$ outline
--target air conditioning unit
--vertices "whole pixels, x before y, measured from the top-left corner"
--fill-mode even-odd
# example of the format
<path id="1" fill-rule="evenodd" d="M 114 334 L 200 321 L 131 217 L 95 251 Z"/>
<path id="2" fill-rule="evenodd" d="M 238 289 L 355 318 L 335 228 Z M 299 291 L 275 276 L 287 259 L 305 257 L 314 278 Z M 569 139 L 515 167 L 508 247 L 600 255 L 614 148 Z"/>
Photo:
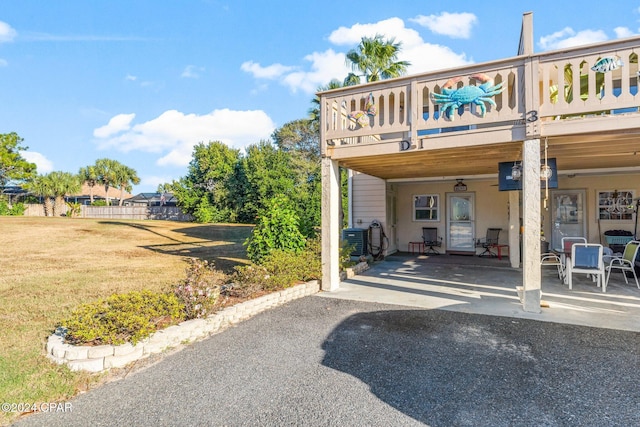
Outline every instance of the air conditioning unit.
<path id="1" fill-rule="evenodd" d="M 351 256 L 360 256 L 368 254 L 368 230 L 359 228 L 350 228 L 342 230 L 342 237 L 343 241 L 346 241 L 348 245 L 355 245 L 355 249 L 351 254 Z"/>

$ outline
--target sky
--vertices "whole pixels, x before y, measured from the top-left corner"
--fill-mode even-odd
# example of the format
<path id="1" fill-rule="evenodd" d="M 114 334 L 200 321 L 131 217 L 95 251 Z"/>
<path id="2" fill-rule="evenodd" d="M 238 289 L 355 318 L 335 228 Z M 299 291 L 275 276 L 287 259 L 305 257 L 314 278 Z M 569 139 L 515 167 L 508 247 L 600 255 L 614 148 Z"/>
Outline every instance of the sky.
<path id="1" fill-rule="evenodd" d="M 333 79 L 343 80 L 350 70 L 344 56 L 364 38 L 379 34 L 402 44 L 399 59 L 411 62 L 408 75 L 516 56 L 523 13 L 533 12 L 535 52 L 541 52 L 637 35 L 640 31 L 640 1 L 616 0 L 615 7 L 601 7 L 602 1 L 535 0 L 482 2 L 476 1 L 437 2 L 422 0 L 367 1 L 211 0 L 0 0 L 0 133 L 16 132 L 28 148 L 21 155 L 37 165 L 38 174 L 58 171 L 75 172 L 101 158 L 111 158 L 135 169 L 141 180 L 132 193 L 155 191 L 158 185 L 187 175 L 194 144 L 220 141 L 237 150 L 270 138 L 274 130 L 290 121 L 306 118 L 317 88 Z"/>

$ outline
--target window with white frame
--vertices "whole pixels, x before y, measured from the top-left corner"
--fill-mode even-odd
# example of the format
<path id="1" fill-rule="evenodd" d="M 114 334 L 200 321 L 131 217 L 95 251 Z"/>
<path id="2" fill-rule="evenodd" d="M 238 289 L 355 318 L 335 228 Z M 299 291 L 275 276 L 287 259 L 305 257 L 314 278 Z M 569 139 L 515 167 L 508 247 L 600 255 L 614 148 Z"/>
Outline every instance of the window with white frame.
<path id="1" fill-rule="evenodd" d="M 428 194 L 424 195 L 415 195 L 413 198 L 413 219 L 416 221 L 440 221 L 439 209 L 440 205 L 439 200 L 439 195 L 435 194 Z"/>
<path id="2" fill-rule="evenodd" d="M 599 220 L 632 220 L 634 211 L 634 192 L 630 190 L 615 190 L 611 191 L 598 191 L 597 196 L 598 210 Z"/>

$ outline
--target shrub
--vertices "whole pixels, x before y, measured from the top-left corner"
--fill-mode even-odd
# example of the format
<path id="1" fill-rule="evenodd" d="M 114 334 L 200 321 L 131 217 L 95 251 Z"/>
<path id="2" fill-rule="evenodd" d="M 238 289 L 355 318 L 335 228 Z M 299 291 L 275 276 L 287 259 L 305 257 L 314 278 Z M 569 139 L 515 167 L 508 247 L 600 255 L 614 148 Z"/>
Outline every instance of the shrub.
<path id="1" fill-rule="evenodd" d="M 121 344 L 127 342 L 134 344 L 147 337 L 160 328 L 183 320 L 183 306 L 175 295 L 156 293 L 147 290 L 130 292 L 125 294 L 115 294 L 92 303 L 83 304 L 73 311 L 69 317 L 61 322 L 60 326 L 67 329 L 66 341 L 73 344 Z"/>
<path id="2" fill-rule="evenodd" d="M 174 293 L 184 305 L 185 318 L 189 319 L 205 317 L 212 312 L 219 298 L 221 285 L 225 282 L 226 278 L 225 274 L 217 270 L 205 260 L 191 258 L 186 271 L 186 278 L 174 288 Z"/>
<path id="3" fill-rule="evenodd" d="M 349 242 L 345 240 L 341 240 L 341 246 L 339 254 L 339 258 L 340 270 L 344 270 L 349 267 L 351 267 L 357 263 L 351 260 L 351 253 L 353 253 L 357 245 L 355 244 L 349 244 Z"/>
<path id="4" fill-rule="evenodd" d="M 250 237 L 246 240 L 248 258 L 255 263 L 258 263 L 271 252 L 279 249 L 291 252 L 298 252 L 304 248 L 305 244 L 305 239 L 299 229 L 299 219 L 289 200 L 282 194 L 271 199 L 267 202 L 265 211 L 259 217 Z"/>
<path id="5" fill-rule="evenodd" d="M 247 298 L 252 297 L 258 294 L 269 286 L 269 282 L 270 276 L 268 271 L 261 265 L 251 264 L 252 265 L 236 266 L 230 280 L 232 283 L 224 287 L 223 294 L 226 296 L 241 298 Z"/>
<path id="6" fill-rule="evenodd" d="M 24 203 L 15 203 L 11 205 L 4 199 L 0 198 L 0 215 L 20 216 L 24 214 L 25 208 Z"/>
<path id="7" fill-rule="evenodd" d="M 80 215 L 81 211 L 81 204 L 77 202 L 67 202 L 66 204 L 68 209 L 67 210 L 67 217 L 76 217 Z"/>
<path id="8" fill-rule="evenodd" d="M 318 239 L 307 241 L 306 249 L 298 253 L 281 250 L 275 250 L 265 257 L 262 264 L 269 274 L 269 279 L 268 288 L 284 288 L 289 287 L 301 281 L 305 281 L 321 278 L 321 260 Z"/>

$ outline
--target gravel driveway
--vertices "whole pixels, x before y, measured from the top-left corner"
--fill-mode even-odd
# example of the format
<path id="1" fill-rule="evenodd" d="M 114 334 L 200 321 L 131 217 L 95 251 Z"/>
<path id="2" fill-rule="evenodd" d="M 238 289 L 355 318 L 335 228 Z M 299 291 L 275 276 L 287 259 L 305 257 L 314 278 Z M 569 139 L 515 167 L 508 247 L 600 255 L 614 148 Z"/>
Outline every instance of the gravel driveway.
<path id="1" fill-rule="evenodd" d="M 640 425 L 640 333 L 436 310 L 427 310 L 310 296 L 268 311 L 208 339 L 166 356 L 158 363 L 118 381 L 114 381 L 71 400 L 72 412 L 35 414 L 21 419 L 17 426 L 409 426 L 623 426 Z"/>

